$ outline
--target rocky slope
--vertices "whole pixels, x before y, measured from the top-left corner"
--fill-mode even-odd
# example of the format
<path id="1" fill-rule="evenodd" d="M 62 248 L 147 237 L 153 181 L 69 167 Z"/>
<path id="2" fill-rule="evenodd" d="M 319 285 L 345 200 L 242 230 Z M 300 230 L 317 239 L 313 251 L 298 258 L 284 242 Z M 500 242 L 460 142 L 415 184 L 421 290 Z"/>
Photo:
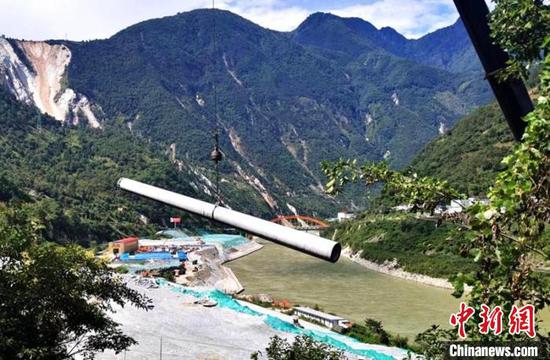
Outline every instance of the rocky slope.
<path id="1" fill-rule="evenodd" d="M 0 36 L 0 82 L 20 101 L 30 105 L 35 105 L 42 113 L 47 114 L 60 121 L 74 125 L 85 123 L 92 127 L 96 128 L 101 126 L 100 121 L 93 111 L 100 113 L 100 109 L 92 104 L 86 97 L 67 87 L 67 67 L 71 60 L 71 51 L 65 45 L 52 45 L 44 42 L 9 40 Z"/>

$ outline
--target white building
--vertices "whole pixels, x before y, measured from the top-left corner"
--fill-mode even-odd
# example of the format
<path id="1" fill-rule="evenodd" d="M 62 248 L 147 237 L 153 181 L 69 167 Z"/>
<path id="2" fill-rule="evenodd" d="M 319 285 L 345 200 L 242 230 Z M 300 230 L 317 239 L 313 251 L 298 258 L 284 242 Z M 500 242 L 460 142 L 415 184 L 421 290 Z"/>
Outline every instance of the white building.
<path id="1" fill-rule="evenodd" d="M 357 216 L 353 213 L 349 213 L 347 212 L 343 211 L 337 213 L 337 220 L 340 222 L 347 220 L 350 220 L 355 218 Z"/>
<path id="2" fill-rule="evenodd" d="M 471 198 L 465 199 L 455 199 L 451 200 L 450 205 L 446 208 L 446 213 L 452 214 L 456 213 L 460 213 L 472 205 L 476 202 L 475 198 L 469 197 Z"/>
<path id="3" fill-rule="evenodd" d="M 407 204 L 403 204 L 401 205 L 400 205 L 393 207 L 394 210 L 399 211 L 410 211 L 413 207 L 413 205 Z"/>
<path id="4" fill-rule="evenodd" d="M 489 199 L 478 199 L 471 197 L 467 199 L 455 199 L 451 200 L 450 204 L 445 206 L 440 206 L 436 207 L 435 213 L 438 214 L 444 213 L 451 214 L 461 213 L 466 209 L 476 203 L 480 203 L 486 205 L 489 203 Z"/>
<path id="5" fill-rule="evenodd" d="M 331 329 L 337 326 L 344 328 L 348 328 L 352 325 L 350 321 L 338 316 L 326 313 L 307 307 L 294 307 L 294 315 L 319 322 Z"/>

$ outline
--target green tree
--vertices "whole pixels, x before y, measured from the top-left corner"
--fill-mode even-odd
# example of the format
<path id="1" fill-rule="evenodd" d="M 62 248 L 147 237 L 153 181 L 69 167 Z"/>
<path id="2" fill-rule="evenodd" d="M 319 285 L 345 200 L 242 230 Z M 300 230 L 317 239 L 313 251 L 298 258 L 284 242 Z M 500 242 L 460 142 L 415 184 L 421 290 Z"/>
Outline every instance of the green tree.
<path id="1" fill-rule="evenodd" d="M 365 325 L 353 324 L 351 328 L 345 330 L 344 334 L 365 343 L 370 343 L 405 347 L 407 347 L 407 338 L 393 337 L 383 329 L 382 322 L 370 318 L 366 318 L 364 324 Z M 398 344 L 394 343 L 394 339 L 398 341 Z"/>
<path id="2" fill-rule="evenodd" d="M 550 291 L 547 279 L 536 270 L 541 261 L 548 261 L 550 246 L 547 235 L 549 230 L 550 209 L 550 56 L 548 51 L 550 44 L 549 24 L 550 8 L 541 1 L 524 1 L 502 0 L 496 2 L 496 8 L 491 18 L 494 39 L 513 56 L 509 68 L 502 74 L 506 76 L 533 64 L 542 58 L 538 96 L 534 110 L 524 118 L 528 126 L 522 140 L 503 161 L 507 168 L 500 173 L 488 194 L 489 204 L 476 204 L 460 215 L 447 219 L 473 231 L 473 236 L 466 237 L 463 248 L 479 265 L 479 270 L 468 274 L 458 273 L 452 277 L 456 297 L 463 294 L 464 284 L 470 285 L 472 290 L 468 295 L 468 303 L 479 312 L 482 303 L 492 307 L 499 305 L 508 314 L 514 305 L 534 305 L 537 314 L 550 303 Z M 406 199 L 415 208 L 431 211 L 434 204 L 457 194 L 445 182 L 390 170 L 383 164 L 366 164 L 359 167 L 355 161 L 342 161 L 332 164 L 324 164 L 325 173 L 329 179 L 327 186 L 329 191 L 336 192 L 347 182 L 362 181 L 369 185 L 382 181 L 386 189 L 402 199 Z M 443 330 L 435 326 L 417 337 L 417 342 L 423 345 L 425 354 L 431 358 L 444 357 L 444 341 L 458 340 L 455 330 Z M 527 335 L 515 336 L 505 333 L 498 336 L 480 334 L 476 326 L 471 324 L 467 328 L 468 339 L 481 341 L 528 340 Z M 544 346 L 549 347 L 548 336 L 539 332 L 536 337 Z M 531 29 L 528 36 L 523 29 Z"/>
<path id="3" fill-rule="evenodd" d="M 375 334 L 379 337 L 379 343 L 388 345 L 390 341 L 389 334 L 384 330 L 382 326 L 382 322 L 374 320 L 374 319 L 367 318 L 366 320 L 365 318 L 365 327 L 371 332 Z"/>
<path id="4" fill-rule="evenodd" d="M 297 336 L 292 344 L 285 339 L 278 336 L 274 336 L 265 350 L 265 355 L 268 360 L 338 360 L 345 359 L 343 352 L 327 345 L 316 341 L 307 336 Z M 251 355 L 251 359 L 259 359 L 264 358 L 262 352 L 256 352 Z"/>
<path id="5" fill-rule="evenodd" d="M 5 174 L 0 173 L 0 201 L 7 201 L 12 199 L 16 199 L 27 198 L 8 178 Z"/>
<path id="6" fill-rule="evenodd" d="M 493 36 L 500 46 L 508 52 L 511 58 L 506 69 L 502 73 L 506 76 L 518 73 L 525 77 L 531 65 L 539 61 L 544 61 L 550 49 L 550 44 L 547 39 L 550 32 L 550 6 L 544 4 L 544 0 L 492 0 L 497 5 L 490 15 L 490 25 Z"/>
<path id="7" fill-rule="evenodd" d="M 111 349 L 118 353 L 136 342 L 122 332 L 118 323 L 112 320 L 108 314 L 115 304 L 122 306 L 127 304 L 146 309 L 149 300 L 128 287 L 103 263 L 95 259 L 91 253 L 79 246 L 73 245 L 65 247 L 42 241 L 40 234 L 43 227 L 31 214 L 28 208 L 9 208 L 0 204 L 0 359 L 72 359 L 78 354 L 86 359 L 92 359 L 95 352 Z"/>

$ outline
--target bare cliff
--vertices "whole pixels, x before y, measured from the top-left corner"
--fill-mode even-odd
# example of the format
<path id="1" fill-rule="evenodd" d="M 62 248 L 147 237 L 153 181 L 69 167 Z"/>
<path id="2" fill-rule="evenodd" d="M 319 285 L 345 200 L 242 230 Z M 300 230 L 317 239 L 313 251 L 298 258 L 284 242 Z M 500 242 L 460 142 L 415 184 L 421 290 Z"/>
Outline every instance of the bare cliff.
<path id="1" fill-rule="evenodd" d="M 87 97 L 78 93 L 67 86 L 67 68 L 71 60 L 71 51 L 66 45 L 53 45 L 46 42 L 34 41 L 9 40 L 0 36 L 0 86 L 5 86 L 18 100 L 30 105 L 34 105 L 41 111 L 67 124 L 76 125 L 83 123 L 95 128 L 102 127 L 100 118 L 101 110 L 98 106 L 89 101 Z"/>

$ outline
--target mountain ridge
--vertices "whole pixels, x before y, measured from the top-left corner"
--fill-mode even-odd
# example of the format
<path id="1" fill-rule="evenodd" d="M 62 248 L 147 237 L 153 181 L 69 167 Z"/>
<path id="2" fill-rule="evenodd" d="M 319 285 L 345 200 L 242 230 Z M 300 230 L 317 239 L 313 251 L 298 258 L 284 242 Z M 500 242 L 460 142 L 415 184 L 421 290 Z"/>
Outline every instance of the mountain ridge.
<path id="1" fill-rule="evenodd" d="M 325 48 L 315 48 L 296 40 L 296 32 L 286 33 L 269 30 L 227 11 L 205 9 L 142 22 L 124 29 L 108 39 L 83 42 L 49 41 L 50 45 L 63 45 L 71 51 L 71 59 L 64 77 L 68 86 L 97 104 L 105 118 L 103 125 L 108 127 L 115 123 L 124 123 L 130 131 L 165 147 L 176 143 L 176 157 L 191 159 L 205 165 L 212 145 L 210 136 L 219 121 L 222 149 L 226 156 L 222 168 L 223 174 L 235 174 L 262 194 L 273 213 L 285 213 L 296 207 L 298 211 L 326 215 L 334 209 L 334 201 L 323 194 L 319 161 L 343 156 L 374 160 L 387 159 L 395 166 L 402 167 L 430 140 L 475 106 L 485 103 L 491 96 L 479 73 L 468 71 L 458 73 L 393 54 L 361 35 L 354 34 L 352 39 L 364 44 L 366 50 L 347 54 L 331 49 L 330 32 L 323 33 Z M 379 29 L 356 18 L 352 27 L 374 31 L 387 37 L 396 36 L 390 29 Z M 333 30 L 334 40 L 349 21 L 330 14 L 327 19 L 340 23 Z M 219 108 L 219 117 L 215 117 L 215 108 Z"/>
<path id="2" fill-rule="evenodd" d="M 424 35 L 417 39 L 409 39 L 390 27 L 382 27 L 378 29 L 368 21 L 356 17 L 344 18 L 328 13 L 319 12 L 310 15 L 291 34 L 301 44 L 318 46 L 321 44 L 312 44 L 310 36 L 321 37 L 319 33 L 325 36 L 339 29 L 340 31 L 336 40 L 323 47 L 328 48 L 336 46 L 344 47 L 349 52 L 356 56 L 367 51 L 372 51 L 374 47 L 379 47 L 393 55 L 412 60 L 417 60 L 424 64 L 453 72 L 474 71 L 482 71 L 481 65 L 473 49 L 469 44 L 469 39 L 460 17 L 452 24 Z M 464 57 L 468 57 L 472 61 L 466 64 L 461 63 Z M 346 41 L 353 43 L 345 45 L 340 42 L 347 37 Z M 328 23 L 330 28 L 325 27 Z M 309 33 L 312 29 L 314 34 Z"/>

